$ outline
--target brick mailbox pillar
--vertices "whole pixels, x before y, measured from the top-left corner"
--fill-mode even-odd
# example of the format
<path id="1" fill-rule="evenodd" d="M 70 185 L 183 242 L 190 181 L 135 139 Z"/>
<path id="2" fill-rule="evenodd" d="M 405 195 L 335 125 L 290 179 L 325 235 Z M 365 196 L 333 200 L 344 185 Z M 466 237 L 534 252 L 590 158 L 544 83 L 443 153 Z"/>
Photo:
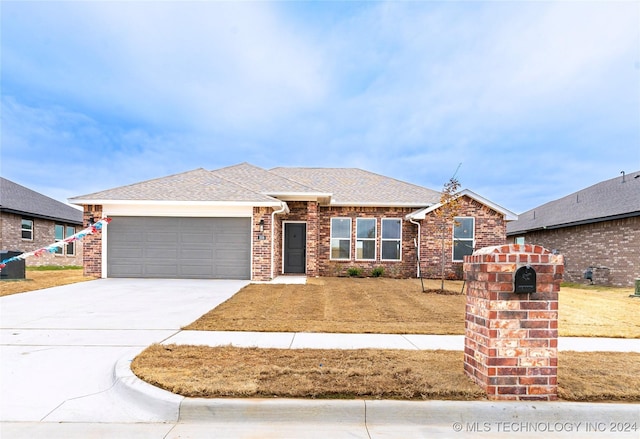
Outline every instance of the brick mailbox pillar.
<path id="1" fill-rule="evenodd" d="M 563 256 L 554 254 L 540 246 L 511 244 L 480 249 L 465 258 L 464 269 L 467 284 L 466 303 L 464 369 L 467 375 L 483 388 L 490 400 L 557 400 L 557 348 L 558 326 L 558 294 L 564 269 Z"/>

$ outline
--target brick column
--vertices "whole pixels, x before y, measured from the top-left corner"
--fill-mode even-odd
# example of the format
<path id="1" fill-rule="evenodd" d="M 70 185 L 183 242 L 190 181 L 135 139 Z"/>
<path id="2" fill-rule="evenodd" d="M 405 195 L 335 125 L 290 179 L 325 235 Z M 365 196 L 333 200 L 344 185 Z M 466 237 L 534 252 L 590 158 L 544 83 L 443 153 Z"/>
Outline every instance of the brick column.
<path id="1" fill-rule="evenodd" d="M 91 235 L 87 235 L 83 240 L 83 271 L 85 276 L 91 276 L 102 277 L 102 233 L 96 233 Z M 84 223 L 83 227 L 88 227 L 90 224 L 89 219 L 93 217 L 94 221 L 101 220 L 103 209 L 101 205 L 84 205 L 83 222 Z"/>
<path id="2" fill-rule="evenodd" d="M 311 201 L 307 203 L 307 225 L 306 248 L 307 251 L 306 256 L 306 272 L 307 276 L 314 277 L 319 276 L 318 249 L 319 222 L 318 207 L 318 202 Z"/>
<path id="3" fill-rule="evenodd" d="M 488 398 L 494 400 L 557 400 L 557 348 L 558 326 L 558 294 L 564 268 L 563 256 L 553 254 L 540 246 L 511 244 L 480 249 L 470 256 L 465 257 L 464 270 L 467 283 L 466 306 L 464 370 L 467 374 L 486 391 Z M 516 271 L 522 267 L 532 267 L 536 274 L 535 293 L 514 293 L 514 279 Z"/>
<path id="4" fill-rule="evenodd" d="M 273 262 L 271 258 L 271 243 L 273 238 L 271 235 L 271 216 L 270 209 L 254 207 L 253 212 L 252 237 L 252 269 L 251 280 L 263 281 L 267 281 L 271 280 L 271 270 Z M 263 223 L 262 227 L 260 224 L 261 220 Z"/>

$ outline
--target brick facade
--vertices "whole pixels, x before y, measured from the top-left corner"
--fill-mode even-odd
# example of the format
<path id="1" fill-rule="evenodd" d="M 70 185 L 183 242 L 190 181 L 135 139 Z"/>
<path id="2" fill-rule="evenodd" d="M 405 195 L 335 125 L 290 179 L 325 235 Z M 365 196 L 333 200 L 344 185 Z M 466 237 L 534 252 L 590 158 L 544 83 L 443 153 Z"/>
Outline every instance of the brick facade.
<path id="1" fill-rule="evenodd" d="M 271 233 L 271 209 L 265 208 L 256 208 L 253 209 L 252 242 L 253 251 L 252 249 L 252 279 L 262 281 L 271 280 L 271 244 L 272 238 Z M 263 223 L 261 227 L 261 220 Z"/>
<path id="2" fill-rule="evenodd" d="M 404 219 L 405 215 L 412 213 L 413 209 L 368 207 L 328 207 L 320 206 L 318 255 L 319 276 L 339 276 L 346 275 L 348 269 L 354 267 L 361 268 L 364 275 L 369 275 L 374 268 L 380 267 L 384 268 L 384 276 L 400 278 L 413 277 L 417 276 L 417 270 L 414 241 L 417 235 L 417 227 Z M 351 260 L 332 260 L 330 248 L 331 217 L 351 218 Z M 397 261 L 381 261 L 380 241 L 382 224 L 382 219 L 392 219 L 397 218 L 402 220 L 401 243 L 401 259 Z M 356 240 L 356 218 L 376 218 L 376 259 L 371 261 L 361 260 L 356 260 L 355 244 Z"/>
<path id="3" fill-rule="evenodd" d="M 475 248 L 480 248 L 506 244 L 506 222 L 502 215 L 465 195 L 459 202 L 460 209 L 456 216 L 463 217 L 475 217 Z M 422 223 L 421 256 L 420 254 L 422 276 L 426 278 L 440 278 L 442 261 L 442 244 L 440 228 L 436 222 L 436 218 L 432 215 L 426 218 Z M 462 262 L 453 262 L 452 249 L 453 225 L 449 224 L 445 233 L 445 277 L 451 279 L 462 279 Z"/>
<path id="4" fill-rule="evenodd" d="M 84 276 L 90 276 L 101 277 L 102 271 L 102 233 L 95 233 L 97 234 L 88 235 L 83 239 L 84 247 L 83 259 L 84 261 Z M 96 221 L 102 218 L 102 205 L 84 205 L 84 210 L 83 217 L 84 227 L 89 227 L 89 218 L 93 217 L 95 222 Z"/>
<path id="5" fill-rule="evenodd" d="M 539 246 L 513 244 L 481 249 L 472 255 L 465 257 L 464 270 L 467 283 L 464 366 L 466 374 L 485 390 L 489 399 L 496 400 L 557 400 L 557 388 L 558 294 L 564 269 L 563 255 L 556 255 Z M 514 294 L 514 273 L 522 266 L 530 266 L 536 273 L 536 293 Z"/>
<path id="6" fill-rule="evenodd" d="M 55 224 L 74 226 L 76 234 L 82 228 L 78 225 L 63 222 L 30 217 L 6 212 L 0 214 L 0 249 L 11 251 L 18 251 L 22 253 L 34 251 L 47 246 L 55 242 Z M 67 266 L 81 266 L 83 259 L 83 241 L 75 241 L 74 255 L 47 253 L 37 257 L 33 257 L 25 259 L 25 266 L 42 266 L 46 265 Z M 33 220 L 33 240 L 22 240 L 22 218 Z"/>
<path id="7" fill-rule="evenodd" d="M 267 281 L 283 273 L 283 224 L 288 221 L 306 223 L 306 276 L 346 276 L 348 268 L 357 267 L 362 269 L 364 275 L 370 275 L 374 268 L 384 268 L 384 276 L 399 278 L 417 277 L 418 273 L 414 241 L 417 237 L 418 228 L 404 217 L 416 209 L 410 208 L 351 207 L 321 206 L 315 201 L 288 201 L 289 213 L 274 214 L 273 208 L 257 207 L 253 208 L 252 239 L 252 266 L 251 279 L 257 281 Z M 466 197 L 463 201 L 460 216 L 473 216 L 475 220 L 475 232 L 476 244 L 484 246 L 499 244 L 504 244 L 506 226 L 502 215 Z M 335 217 L 347 217 L 352 219 L 351 260 L 331 260 L 330 255 L 330 240 L 331 220 Z M 382 261 L 380 252 L 381 218 L 399 218 L 402 222 L 401 260 L 397 261 Z M 377 231 L 376 260 L 370 261 L 356 260 L 356 218 L 375 218 Z M 428 232 L 428 227 L 421 227 L 421 269 L 435 277 L 440 276 L 440 240 L 437 249 L 432 249 L 435 241 Z M 102 234 L 88 235 L 84 240 L 85 253 L 84 264 L 86 275 L 102 276 Z M 460 279 L 462 275 L 462 263 L 453 263 L 451 253 L 451 230 L 447 242 L 449 246 L 446 255 L 447 277 Z M 102 218 L 102 205 L 84 205 L 85 226 L 90 216 Z M 270 258 L 273 253 L 273 266 Z"/>
<path id="8" fill-rule="evenodd" d="M 564 256 L 566 265 L 564 280 L 568 282 L 589 282 L 583 278 L 585 270 L 589 267 L 593 267 L 594 283 L 598 284 L 625 287 L 634 286 L 634 278 L 640 278 L 640 216 L 549 230 L 542 230 L 510 236 L 509 240 L 514 243 L 517 236 L 524 236 L 525 243 L 539 245 L 549 249 L 555 249 Z"/>

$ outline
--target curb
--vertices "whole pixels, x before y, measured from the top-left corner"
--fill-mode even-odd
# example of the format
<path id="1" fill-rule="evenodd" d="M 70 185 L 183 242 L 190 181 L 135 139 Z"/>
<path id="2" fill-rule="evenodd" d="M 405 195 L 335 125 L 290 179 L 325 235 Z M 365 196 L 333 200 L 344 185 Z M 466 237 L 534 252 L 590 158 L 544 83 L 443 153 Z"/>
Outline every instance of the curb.
<path id="1" fill-rule="evenodd" d="M 369 428 L 399 425 L 410 427 L 438 426 L 449 429 L 457 425 L 495 428 L 505 424 L 549 429 L 572 428 L 585 432 L 588 424 L 596 428 L 605 428 L 610 434 L 615 427 L 635 423 L 638 430 L 630 432 L 635 435 L 640 431 L 640 404 L 622 403 L 529 402 L 463 401 L 433 400 L 425 401 L 369 400 L 321 400 L 265 398 L 238 399 L 224 398 L 188 398 L 160 389 L 141 380 L 131 372 L 130 363 L 136 354 L 123 358 L 117 362 L 114 368 L 114 390 L 140 422 L 237 423 L 286 423 L 348 425 L 360 424 Z"/>
<path id="2" fill-rule="evenodd" d="M 129 414 L 134 417 L 140 422 L 177 422 L 179 419 L 181 403 L 186 397 L 177 395 L 154 386 L 138 378 L 131 370 L 131 362 L 143 349 L 139 349 L 134 352 L 122 358 L 115 364 L 113 372 L 113 392 L 126 404 Z"/>

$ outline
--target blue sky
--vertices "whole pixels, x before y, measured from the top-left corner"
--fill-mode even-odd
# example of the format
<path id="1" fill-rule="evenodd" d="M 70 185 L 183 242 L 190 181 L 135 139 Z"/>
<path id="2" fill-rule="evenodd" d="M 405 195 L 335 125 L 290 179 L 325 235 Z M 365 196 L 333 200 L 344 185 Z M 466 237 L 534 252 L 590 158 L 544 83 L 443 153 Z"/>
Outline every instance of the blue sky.
<path id="1" fill-rule="evenodd" d="M 490 2 L 476 1 L 312 2 L 215 2 L 123 1 L 27 2 L 1 1 L 1 174 L 6 178 L 60 200 L 79 195 L 198 168 L 214 169 L 246 161 L 266 169 L 278 166 L 357 167 L 438 190 L 455 173 L 463 186 L 517 213 L 607 179 L 640 169 L 640 1 Z"/>

